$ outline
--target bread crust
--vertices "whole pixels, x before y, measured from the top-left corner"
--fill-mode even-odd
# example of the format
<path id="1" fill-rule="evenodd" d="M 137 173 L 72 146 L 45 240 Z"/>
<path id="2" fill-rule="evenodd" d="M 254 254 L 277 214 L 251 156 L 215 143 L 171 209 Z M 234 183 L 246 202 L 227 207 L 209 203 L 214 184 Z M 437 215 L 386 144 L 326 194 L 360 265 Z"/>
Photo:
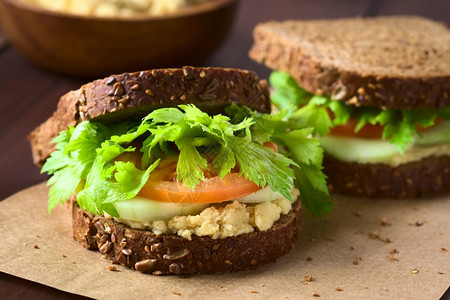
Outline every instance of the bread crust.
<path id="1" fill-rule="evenodd" d="M 77 101 L 80 95 L 80 90 L 76 90 L 68 93 L 61 97 L 59 103 L 58 101 L 57 109 L 50 118 L 40 125 L 30 134 L 28 138 L 30 142 L 33 160 L 34 164 L 40 167 L 45 163 L 45 161 L 55 149 L 55 144 L 50 142 L 62 131 L 65 130 L 70 126 L 75 126 L 77 123 L 73 116 Z"/>
<path id="2" fill-rule="evenodd" d="M 327 181 L 331 192 L 344 195 L 356 197 L 379 198 L 411 198 L 426 197 L 431 195 L 450 191 L 450 156 L 429 157 L 419 161 L 404 164 L 394 167 L 382 164 L 366 164 L 351 162 L 344 162 L 325 154 L 324 161 L 324 172 L 328 177 Z"/>
<path id="3" fill-rule="evenodd" d="M 450 72 L 446 71 L 433 72 L 435 66 L 431 67 L 429 72 L 419 72 L 413 75 L 407 70 L 406 66 L 395 68 L 399 61 L 384 61 L 386 51 L 381 48 L 385 45 L 376 39 L 385 32 L 376 33 L 377 25 L 371 25 L 373 29 L 372 36 L 364 32 L 369 24 L 379 22 L 378 27 L 385 26 L 387 34 L 398 29 L 387 30 L 391 24 L 400 24 L 404 22 L 415 23 L 415 27 L 409 29 L 420 31 L 417 27 L 423 27 L 425 31 L 431 28 L 441 34 L 435 38 L 440 40 L 442 47 L 434 49 L 436 43 L 428 41 L 424 43 L 422 50 L 427 53 L 438 52 L 434 54 L 437 58 L 427 60 L 428 55 L 417 55 L 417 61 L 411 62 L 401 61 L 405 63 L 418 64 L 423 63 L 422 69 L 426 69 L 431 62 L 439 67 L 439 64 L 450 65 L 450 48 L 445 41 L 450 41 L 450 31 L 441 24 L 417 17 L 398 17 L 341 19 L 335 20 L 271 22 L 260 24 L 254 29 L 254 43 L 249 54 L 252 59 L 273 69 L 288 72 L 298 83 L 302 87 L 312 93 L 330 96 L 334 100 L 345 101 L 348 105 L 363 106 L 373 106 L 381 108 L 410 109 L 440 108 L 450 106 Z M 358 59 L 352 51 L 351 42 L 361 42 L 374 43 L 373 47 L 376 51 L 365 53 L 366 56 L 374 56 L 373 62 L 365 62 L 369 67 L 357 69 L 353 66 L 349 67 L 338 63 L 341 59 L 345 61 L 338 53 L 328 50 L 322 55 L 310 48 L 319 43 L 321 48 L 339 49 L 345 47 L 349 47 L 347 53 L 351 61 Z M 329 35 L 333 32 L 341 34 L 338 29 L 342 25 L 351 26 L 351 31 L 347 34 L 355 37 L 346 41 L 339 41 L 340 35 L 336 37 L 336 45 L 331 41 L 316 40 L 324 28 L 329 28 Z M 410 54 L 416 44 L 420 45 L 421 40 L 413 41 L 413 45 L 402 45 L 401 36 L 392 37 L 392 43 L 395 47 L 398 38 L 398 46 L 395 51 L 404 51 Z M 397 70 L 379 75 L 378 56 L 382 63 L 387 63 L 390 70 Z M 370 70 L 371 65 L 374 70 Z"/>
<path id="4" fill-rule="evenodd" d="M 117 263 L 130 268 L 155 275 L 203 273 L 222 273 L 253 269 L 261 265 L 272 262 L 292 249 L 294 239 L 300 234 L 301 216 L 301 201 L 299 200 L 294 203 L 292 210 L 286 215 L 282 215 L 268 231 L 257 231 L 232 237 L 213 239 L 208 236 L 192 236 L 192 241 L 177 235 L 169 234 L 156 235 L 150 231 L 135 229 L 105 217 L 93 214 L 81 209 L 74 200 L 72 204 L 72 222 L 74 239 L 78 241 L 85 247 L 92 250 L 98 250 L 113 263 Z"/>
<path id="5" fill-rule="evenodd" d="M 51 142 L 62 130 L 67 129 L 69 125 L 75 125 L 85 120 L 92 120 L 104 122 L 115 122 L 125 119 L 133 118 L 138 119 L 157 108 L 175 106 L 182 104 L 195 104 L 204 111 L 210 113 L 218 113 L 223 112 L 223 108 L 233 103 L 241 104 L 263 113 L 270 113 L 270 102 L 267 82 L 259 79 L 255 73 L 249 71 L 236 69 L 183 67 L 178 69 L 158 69 L 133 73 L 125 73 L 94 81 L 83 86 L 78 90 L 70 92 L 62 97 L 53 116 L 33 131 L 29 137 L 31 144 L 33 160 L 36 165 L 41 166 L 56 147 Z"/>

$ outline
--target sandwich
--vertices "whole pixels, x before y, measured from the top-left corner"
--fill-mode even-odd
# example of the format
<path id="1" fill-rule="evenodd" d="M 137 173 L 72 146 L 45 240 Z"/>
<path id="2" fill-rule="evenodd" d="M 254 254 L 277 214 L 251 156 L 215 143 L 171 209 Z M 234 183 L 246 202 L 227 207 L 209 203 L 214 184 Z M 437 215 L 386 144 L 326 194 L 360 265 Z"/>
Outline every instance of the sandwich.
<path id="1" fill-rule="evenodd" d="M 310 137 L 312 129 L 301 127 L 286 120 L 287 110 L 271 116 L 267 81 L 262 81 L 252 72 L 234 69 L 185 67 L 180 69 L 161 69 L 112 76 L 86 84 L 78 90 L 70 92 L 62 97 L 54 114 L 30 134 L 34 162 L 52 176 L 49 180 L 49 212 L 60 203 L 68 203 L 71 208 L 73 235 L 84 247 L 99 251 L 112 262 L 153 275 L 227 272 L 251 269 L 275 260 L 292 248 L 294 239 L 300 230 L 302 204 L 318 216 L 330 210 L 331 206 L 321 164 L 323 156 L 318 140 Z"/>
<path id="2" fill-rule="evenodd" d="M 315 136 L 319 137 L 325 152 L 324 163 L 324 172 L 328 177 L 330 191 L 344 195 L 375 198 L 416 198 L 450 191 L 450 30 L 443 24 L 415 16 L 392 16 L 386 17 L 327 20 L 271 22 L 260 24 L 254 29 L 254 43 L 250 51 L 250 57 L 274 70 L 269 80 L 274 89 L 271 100 L 278 108 L 295 107 L 290 119 L 302 125 L 313 127 Z"/>

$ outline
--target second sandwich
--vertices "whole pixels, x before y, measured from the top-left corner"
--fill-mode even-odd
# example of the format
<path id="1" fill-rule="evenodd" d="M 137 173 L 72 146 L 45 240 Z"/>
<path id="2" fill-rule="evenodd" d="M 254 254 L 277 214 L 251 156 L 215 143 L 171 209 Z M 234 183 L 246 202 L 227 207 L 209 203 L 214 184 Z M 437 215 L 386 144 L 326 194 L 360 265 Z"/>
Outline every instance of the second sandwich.
<path id="1" fill-rule="evenodd" d="M 280 108 L 291 106 L 298 107 L 290 118 L 301 125 L 314 127 L 316 136 L 320 136 L 325 153 L 324 168 L 332 191 L 353 196 L 398 198 L 419 197 L 450 190 L 450 31 L 442 24 L 418 17 L 395 16 L 389 17 L 328 20 L 271 22 L 258 25 L 254 32 L 254 45 L 249 54 L 253 59 L 277 71 L 271 75 L 271 83 L 275 90 L 271 100 Z"/>

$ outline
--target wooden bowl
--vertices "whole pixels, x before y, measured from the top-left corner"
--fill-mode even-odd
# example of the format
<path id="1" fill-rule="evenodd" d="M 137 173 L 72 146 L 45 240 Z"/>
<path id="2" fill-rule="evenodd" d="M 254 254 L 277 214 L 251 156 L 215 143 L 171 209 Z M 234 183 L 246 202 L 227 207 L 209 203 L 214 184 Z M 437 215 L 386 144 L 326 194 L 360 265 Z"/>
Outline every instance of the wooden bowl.
<path id="1" fill-rule="evenodd" d="M 37 65 L 50 70 L 79 77 L 99 77 L 121 72 L 163 67 L 175 67 L 185 65 L 198 65 L 208 57 L 219 45 L 230 29 L 238 4 L 238 0 L 217 0 L 187 8 L 177 13 L 163 16 L 149 16 L 106 18 L 80 16 L 45 10 L 17 0 L 0 0 L 0 26 L 10 43 Z"/>

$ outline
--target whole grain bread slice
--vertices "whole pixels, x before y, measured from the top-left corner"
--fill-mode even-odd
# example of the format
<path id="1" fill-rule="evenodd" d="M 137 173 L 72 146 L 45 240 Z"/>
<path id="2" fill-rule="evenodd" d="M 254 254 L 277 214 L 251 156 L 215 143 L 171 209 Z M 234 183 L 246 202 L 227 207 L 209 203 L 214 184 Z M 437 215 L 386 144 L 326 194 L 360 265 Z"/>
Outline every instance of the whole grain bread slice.
<path id="1" fill-rule="evenodd" d="M 335 100 L 340 100 L 356 106 L 374 106 L 382 108 L 415 109 L 450 107 L 450 30 L 443 24 L 415 16 L 391 16 L 372 18 L 356 18 L 329 20 L 268 22 L 258 25 L 254 31 L 254 43 L 250 51 L 250 58 L 273 69 L 287 72 L 296 79 L 300 86 L 313 93 L 328 95 Z"/>
<path id="2" fill-rule="evenodd" d="M 194 236 L 189 240 L 180 236 L 167 234 L 157 235 L 150 231 L 135 229 L 106 217 L 93 214 L 81 209 L 76 202 L 72 200 L 72 222 L 74 239 L 78 241 L 85 247 L 92 250 L 98 250 L 112 262 L 146 273 L 157 275 L 201 273 L 222 273 L 253 269 L 261 265 L 274 261 L 292 249 L 294 239 L 300 233 L 301 217 L 301 201 L 297 199 L 288 215 L 283 215 L 268 231 L 258 231 L 231 237 L 213 239 L 208 236 Z"/>
<path id="3" fill-rule="evenodd" d="M 59 133 L 70 125 L 75 125 L 85 120 L 94 120 L 104 122 L 114 122 L 132 118 L 139 119 L 156 108 L 173 106 L 191 103 L 196 105 L 204 111 L 210 113 L 223 112 L 223 108 L 233 103 L 241 104 L 264 113 L 270 112 L 270 103 L 267 82 L 259 79 L 255 73 L 249 71 L 236 69 L 183 67 L 178 69 L 158 69 L 133 73 L 125 73 L 94 81 L 83 86 L 79 89 L 62 96 L 55 112 L 49 119 L 34 130 L 29 137 L 31 145 L 33 158 L 35 164 L 41 167 L 55 147 L 51 142 Z"/>
<path id="4" fill-rule="evenodd" d="M 450 191 L 450 156 L 433 156 L 414 162 L 404 164 L 394 167 L 383 164 L 367 164 L 352 162 L 344 162 L 325 154 L 324 161 L 324 171 L 328 178 L 327 182 L 331 192 L 354 197 L 385 198 L 408 198 L 427 197 L 432 195 Z"/>

